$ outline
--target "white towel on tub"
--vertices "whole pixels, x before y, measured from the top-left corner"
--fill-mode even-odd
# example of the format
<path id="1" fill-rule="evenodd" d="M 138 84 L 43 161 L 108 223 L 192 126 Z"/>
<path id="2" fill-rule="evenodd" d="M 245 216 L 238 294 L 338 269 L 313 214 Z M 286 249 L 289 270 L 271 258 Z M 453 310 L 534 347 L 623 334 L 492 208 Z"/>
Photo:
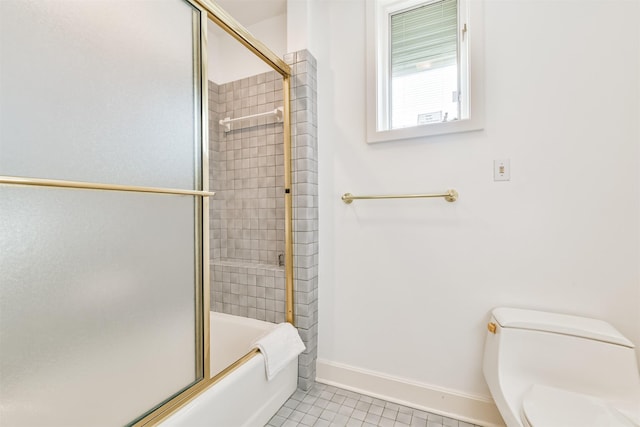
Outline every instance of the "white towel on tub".
<path id="1" fill-rule="evenodd" d="M 259 338 L 252 344 L 251 348 L 258 348 L 264 357 L 267 380 L 272 380 L 287 364 L 305 350 L 305 346 L 300 337 L 296 329 L 289 323 L 279 323 L 275 328 Z"/>

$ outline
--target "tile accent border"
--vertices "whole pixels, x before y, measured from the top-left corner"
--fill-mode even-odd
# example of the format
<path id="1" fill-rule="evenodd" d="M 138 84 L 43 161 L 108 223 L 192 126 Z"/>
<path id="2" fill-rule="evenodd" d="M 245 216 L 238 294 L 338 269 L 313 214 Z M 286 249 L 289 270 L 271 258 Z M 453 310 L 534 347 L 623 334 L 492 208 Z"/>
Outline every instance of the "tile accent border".
<path id="1" fill-rule="evenodd" d="M 493 401 L 484 397 L 467 395 L 417 382 L 412 381 L 350 366 L 322 360 L 317 360 L 317 381 L 323 383 L 432 413 L 487 427 L 503 427 L 504 423 Z"/>

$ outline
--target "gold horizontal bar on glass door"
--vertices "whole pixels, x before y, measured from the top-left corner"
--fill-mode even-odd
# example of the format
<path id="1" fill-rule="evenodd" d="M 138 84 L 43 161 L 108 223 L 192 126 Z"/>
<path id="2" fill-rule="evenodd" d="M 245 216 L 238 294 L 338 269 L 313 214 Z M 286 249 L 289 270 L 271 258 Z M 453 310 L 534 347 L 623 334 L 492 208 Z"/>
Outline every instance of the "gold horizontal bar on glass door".
<path id="1" fill-rule="evenodd" d="M 94 190 L 119 191 L 149 193 L 171 194 L 176 195 L 189 195 L 207 197 L 214 196 L 215 192 L 192 190 L 152 187 L 108 184 L 74 181 L 57 180 L 36 178 L 15 177 L 9 176 L 0 176 L 0 184 L 27 186 L 36 186 L 65 188 Z"/>
<path id="2" fill-rule="evenodd" d="M 455 202 L 458 198 L 458 192 L 454 189 L 449 189 L 446 193 L 438 194 L 421 194 L 399 195 L 384 195 L 362 196 L 355 196 L 350 193 L 345 193 L 341 198 L 345 204 L 351 204 L 355 200 L 378 199 L 399 199 L 422 198 L 437 198 L 442 197 L 448 202 Z"/>
<path id="3" fill-rule="evenodd" d="M 223 29 L 226 32 L 245 46 L 282 75 L 287 76 L 291 74 L 290 66 L 287 64 L 264 44 L 260 41 L 223 9 L 213 1 L 209 0 L 194 0 L 207 11 L 210 19 Z"/>

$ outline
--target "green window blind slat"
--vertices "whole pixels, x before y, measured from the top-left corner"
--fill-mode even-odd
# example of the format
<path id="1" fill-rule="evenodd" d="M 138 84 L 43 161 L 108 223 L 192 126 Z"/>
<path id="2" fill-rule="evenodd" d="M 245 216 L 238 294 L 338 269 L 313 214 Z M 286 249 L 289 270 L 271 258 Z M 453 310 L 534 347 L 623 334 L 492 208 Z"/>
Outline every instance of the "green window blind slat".
<path id="1" fill-rule="evenodd" d="M 392 77 L 421 71 L 427 68 L 437 68 L 455 64 L 457 60 L 457 0 L 441 0 L 412 9 L 393 14 L 390 19 L 391 49 L 391 67 Z"/>

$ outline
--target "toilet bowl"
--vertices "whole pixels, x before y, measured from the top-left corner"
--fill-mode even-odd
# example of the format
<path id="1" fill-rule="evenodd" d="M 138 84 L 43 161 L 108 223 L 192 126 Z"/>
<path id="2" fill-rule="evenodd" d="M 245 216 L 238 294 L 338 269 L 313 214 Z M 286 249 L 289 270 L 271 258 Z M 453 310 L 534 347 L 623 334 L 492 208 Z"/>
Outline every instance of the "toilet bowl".
<path id="1" fill-rule="evenodd" d="M 620 411 L 602 399 L 565 390 L 535 384 L 524 396 L 521 417 L 521 421 L 525 427 L 543 426 L 548 427 L 566 427 L 570 426 L 591 427 L 619 426 L 624 427 L 634 427 L 638 426 Z"/>
<path id="2" fill-rule="evenodd" d="M 546 312 L 507 308 L 493 309 L 486 338 L 483 365 L 484 376 L 497 406 L 508 427 L 640 427 L 640 377 L 633 344 L 608 323 L 598 320 Z"/>

